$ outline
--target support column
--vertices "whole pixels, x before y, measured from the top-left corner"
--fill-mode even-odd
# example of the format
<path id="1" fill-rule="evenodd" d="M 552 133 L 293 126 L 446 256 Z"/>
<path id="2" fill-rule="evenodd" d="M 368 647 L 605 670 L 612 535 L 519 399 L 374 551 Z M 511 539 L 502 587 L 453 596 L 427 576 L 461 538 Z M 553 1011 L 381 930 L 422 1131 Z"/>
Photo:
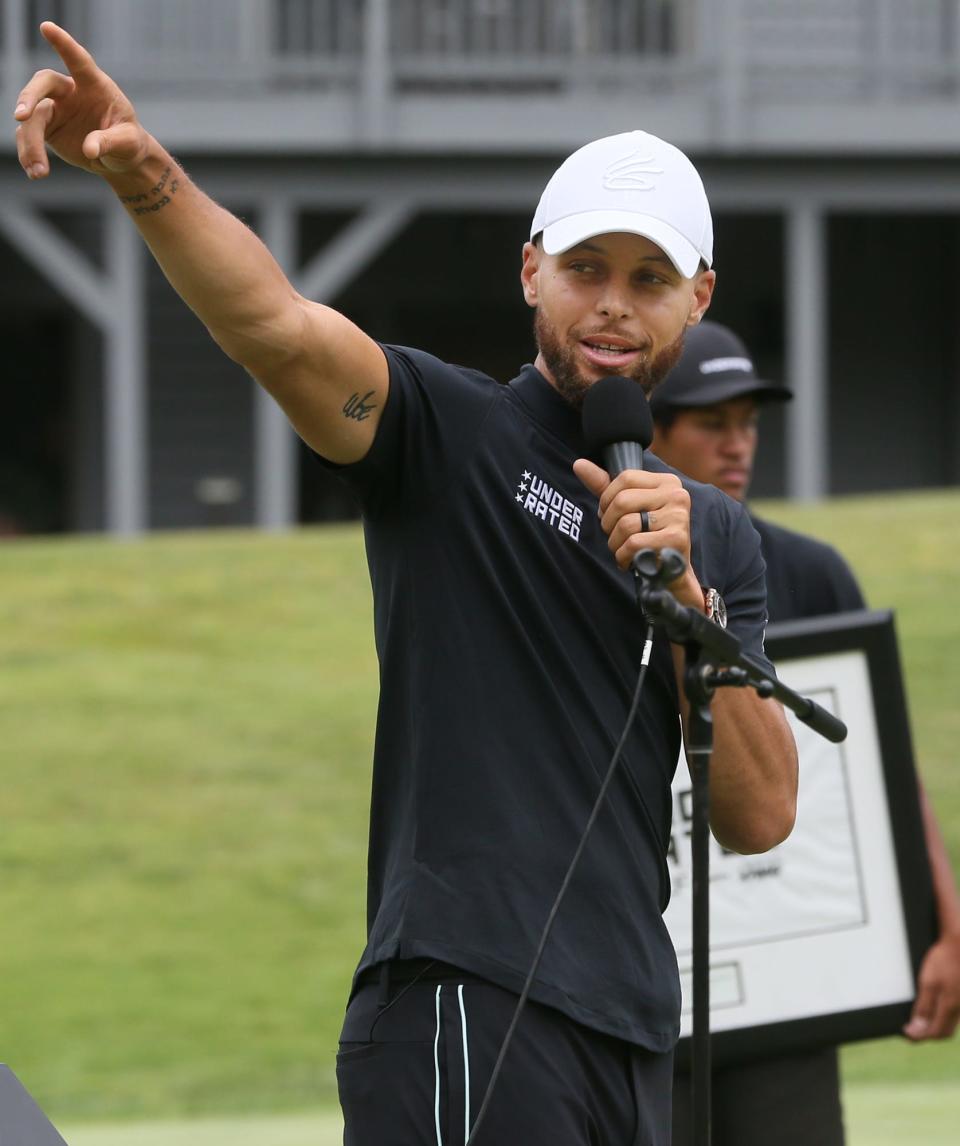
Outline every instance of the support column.
<path id="1" fill-rule="evenodd" d="M 828 433 L 827 295 L 826 218 L 821 204 L 798 200 L 790 206 L 786 221 L 786 373 L 795 398 L 787 407 L 787 492 L 789 497 L 802 500 L 816 500 L 826 495 L 830 487 Z"/>
<path id="2" fill-rule="evenodd" d="M 340 230 L 314 258 L 302 268 L 294 281 L 301 294 L 317 302 L 329 302 L 344 288 L 408 225 L 416 211 L 411 203 L 399 200 L 370 206 Z"/>
<path id="3" fill-rule="evenodd" d="M 256 384 L 254 420 L 254 506 L 255 522 L 260 528 L 276 531 L 286 530 L 296 523 L 298 518 L 297 465 L 297 439 L 284 413 L 277 404 L 260 386 Z M 261 236 L 286 274 L 292 278 L 297 259 L 294 206 L 286 199 L 272 199 L 262 205 Z"/>
<path id="4" fill-rule="evenodd" d="M 102 207 L 105 221 L 105 271 L 98 269 L 36 211 L 17 202 L 0 206 L 0 230 L 11 244 L 43 274 L 46 279 L 102 332 L 105 349 L 104 376 L 105 459 L 104 518 L 107 532 L 117 535 L 137 535 L 148 526 L 148 446 L 146 424 L 145 277 L 143 267 L 143 244 L 126 215 L 111 203 Z"/>
<path id="5" fill-rule="evenodd" d="M 390 65 L 390 18 L 388 0 L 365 0 L 363 7 L 363 39 L 361 107 L 361 134 L 367 145 L 378 144 L 387 139 L 387 119 L 392 81 Z"/>
<path id="6" fill-rule="evenodd" d="M 708 40 L 700 46 L 701 57 L 718 61 L 719 72 L 718 77 L 719 88 L 717 105 L 719 112 L 718 137 L 726 149 L 731 150 L 743 142 L 744 130 L 746 72 L 747 68 L 745 46 L 746 31 L 742 0 L 721 0 L 717 6 L 705 6 L 701 18 L 701 27 L 706 31 L 705 22 L 708 10 L 711 18 L 718 21 L 712 28 L 717 38 Z M 719 50 L 709 50 L 707 46 L 719 44 Z"/>
<path id="7" fill-rule="evenodd" d="M 147 397 L 146 324 L 146 291 L 143 243 L 126 214 L 110 204 L 106 211 L 106 263 L 112 296 L 112 316 L 106 332 L 105 381 L 105 489 L 107 530 L 112 534 L 130 536 L 143 532 L 148 526 L 148 482 L 149 450 L 146 407 Z"/>
<path id="8" fill-rule="evenodd" d="M 112 289 L 104 274 L 71 242 L 52 226 L 41 214 L 17 200 L 0 206 L 0 230 L 10 245 L 40 272 L 54 288 L 93 323 L 105 332 L 112 319 Z"/>

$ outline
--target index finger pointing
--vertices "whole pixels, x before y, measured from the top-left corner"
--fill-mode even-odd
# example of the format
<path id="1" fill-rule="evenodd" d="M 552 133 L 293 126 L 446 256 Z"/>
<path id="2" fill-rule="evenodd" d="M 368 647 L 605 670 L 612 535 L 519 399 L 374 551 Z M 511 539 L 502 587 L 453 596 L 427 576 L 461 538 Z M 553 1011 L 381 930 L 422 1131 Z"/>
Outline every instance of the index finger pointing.
<path id="1" fill-rule="evenodd" d="M 72 75 L 76 78 L 97 71 L 97 66 L 92 55 L 66 31 L 51 21 L 44 21 L 40 26 L 41 33 L 58 54 Z"/>

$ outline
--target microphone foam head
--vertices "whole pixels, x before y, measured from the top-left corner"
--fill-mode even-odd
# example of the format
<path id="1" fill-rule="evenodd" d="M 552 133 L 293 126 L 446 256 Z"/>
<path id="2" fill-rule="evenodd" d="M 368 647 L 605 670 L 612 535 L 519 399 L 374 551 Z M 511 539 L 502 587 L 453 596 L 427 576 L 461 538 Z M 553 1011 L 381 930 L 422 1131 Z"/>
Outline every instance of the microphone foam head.
<path id="1" fill-rule="evenodd" d="M 649 406 L 640 382 L 621 376 L 606 376 L 592 385 L 584 397 L 582 408 L 582 426 L 588 452 L 591 457 L 599 457 L 605 447 L 618 442 L 636 441 L 646 450 L 653 439 L 653 421 Z"/>

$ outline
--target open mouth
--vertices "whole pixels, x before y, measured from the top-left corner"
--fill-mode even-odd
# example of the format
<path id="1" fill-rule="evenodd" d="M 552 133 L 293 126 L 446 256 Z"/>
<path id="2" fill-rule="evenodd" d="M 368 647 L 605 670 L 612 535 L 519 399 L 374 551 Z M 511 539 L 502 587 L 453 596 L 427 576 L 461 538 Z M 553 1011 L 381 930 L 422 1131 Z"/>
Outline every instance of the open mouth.
<path id="1" fill-rule="evenodd" d="M 580 345 L 584 354 L 589 361 L 596 365 L 603 367 L 621 367 L 631 364 L 643 353 L 642 348 L 628 344 L 625 340 L 594 337 L 580 340 Z"/>

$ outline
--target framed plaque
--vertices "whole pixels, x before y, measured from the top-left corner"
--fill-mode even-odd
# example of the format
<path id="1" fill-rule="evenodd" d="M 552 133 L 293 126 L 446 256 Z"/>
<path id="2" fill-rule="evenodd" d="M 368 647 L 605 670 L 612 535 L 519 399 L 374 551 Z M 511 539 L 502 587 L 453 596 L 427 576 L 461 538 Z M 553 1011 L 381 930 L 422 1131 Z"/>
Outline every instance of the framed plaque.
<path id="1" fill-rule="evenodd" d="M 823 739 L 786 712 L 799 746 L 800 776 L 797 824 L 788 840 L 765 854 L 746 856 L 728 852 L 711 840 L 711 1026 L 716 1063 L 820 1044 L 834 1044 L 898 1033 L 910 1014 L 920 960 L 935 937 L 935 912 L 897 644 L 891 613 L 863 611 L 770 625 L 765 648 L 785 684 L 822 705 L 848 725 L 848 739 L 838 746 Z M 674 815 L 669 861 L 674 892 L 665 918 L 677 951 L 683 994 L 680 1060 L 688 1056 L 692 1021 L 690 779 L 682 758 L 673 787 Z"/>

